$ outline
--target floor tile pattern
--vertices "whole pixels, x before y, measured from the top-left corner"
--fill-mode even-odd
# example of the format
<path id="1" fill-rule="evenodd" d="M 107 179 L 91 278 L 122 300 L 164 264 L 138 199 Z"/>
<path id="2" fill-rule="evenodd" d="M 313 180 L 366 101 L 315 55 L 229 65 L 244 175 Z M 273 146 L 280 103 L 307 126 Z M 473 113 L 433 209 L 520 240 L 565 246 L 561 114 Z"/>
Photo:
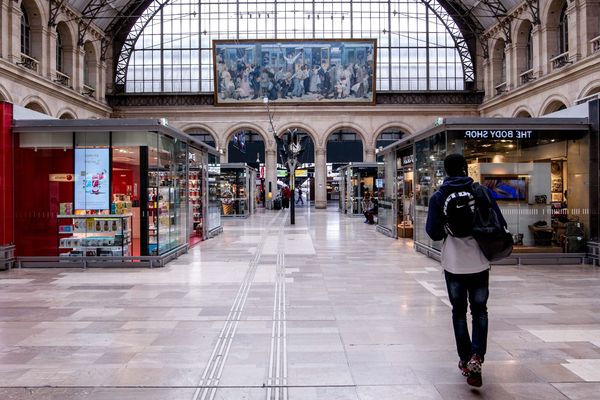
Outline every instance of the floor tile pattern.
<path id="1" fill-rule="evenodd" d="M 224 219 L 224 234 L 198 245 L 163 269 L 22 269 L 0 273 L 0 399 L 169 400 L 230 399 L 374 400 L 399 399 L 600 399 L 600 270 L 590 266 L 494 266 L 491 271 L 490 332 L 481 390 L 468 387 L 458 369 L 449 308 L 442 271 L 438 263 L 415 252 L 409 240 L 390 240 L 359 219 L 346 217 L 335 210 L 315 210 L 298 207 L 295 226 L 289 225 L 289 211 L 262 211 L 247 219 Z"/>

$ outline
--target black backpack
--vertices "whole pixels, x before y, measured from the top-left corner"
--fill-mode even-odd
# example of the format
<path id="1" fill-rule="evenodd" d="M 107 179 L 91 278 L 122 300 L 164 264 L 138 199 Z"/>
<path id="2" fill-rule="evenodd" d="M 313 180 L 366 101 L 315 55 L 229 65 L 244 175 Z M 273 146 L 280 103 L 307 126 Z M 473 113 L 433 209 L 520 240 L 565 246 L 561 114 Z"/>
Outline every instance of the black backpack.
<path id="1" fill-rule="evenodd" d="M 512 253 L 513 245 L 513 238 L 509 231 L 502 225 L 496 212 L 492 207 L 492 201 L 486 187 L 475 183 L 473 186 L 473 192 L 475 199 L 475 206 L 472 230 L 472 235 L 477 242 L 482 252 L 489 261 L 497 261 L 507 257 Z"/>
<path id="2" fill-rule="evenodd" d="M 449 194 L 446 198 L 443 206 L 444 224 L 444 229 L 447 234 L 459 238 L 471 236 L 472 233 L 475 209 L 475 199 L 471 191 L 458 191 Z"/>

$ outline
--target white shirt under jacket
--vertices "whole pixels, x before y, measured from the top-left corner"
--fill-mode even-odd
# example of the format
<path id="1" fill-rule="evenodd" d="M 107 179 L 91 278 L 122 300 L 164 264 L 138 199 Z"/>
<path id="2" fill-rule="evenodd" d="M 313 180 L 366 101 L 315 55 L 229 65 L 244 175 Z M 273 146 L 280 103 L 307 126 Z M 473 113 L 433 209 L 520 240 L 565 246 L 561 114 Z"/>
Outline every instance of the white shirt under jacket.
<path id="1" fill-rule="evenodd" d="M 482 272 L 490 268 L 489 262 L 480 249 L 476 241 L 472 236 L 459 238 L 448 235 L 444 241 L 442 246 L 441 257 L 441 264 L 444 270 L 454 274 L 469 274 Z"/>

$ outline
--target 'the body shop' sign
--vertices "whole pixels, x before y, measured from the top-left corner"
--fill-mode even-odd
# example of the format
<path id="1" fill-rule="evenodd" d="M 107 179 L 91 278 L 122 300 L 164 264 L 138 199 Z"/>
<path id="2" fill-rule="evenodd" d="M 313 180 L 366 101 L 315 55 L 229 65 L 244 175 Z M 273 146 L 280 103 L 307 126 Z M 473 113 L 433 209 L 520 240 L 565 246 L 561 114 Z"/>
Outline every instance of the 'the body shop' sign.
<path id="1" fill-rule="evenodd" d="M 497 130 L 491 129 L 489 130 L 468 130 L 464 132 L 464 138 L 473 139 L 532 139 L 533 130 Z"/>

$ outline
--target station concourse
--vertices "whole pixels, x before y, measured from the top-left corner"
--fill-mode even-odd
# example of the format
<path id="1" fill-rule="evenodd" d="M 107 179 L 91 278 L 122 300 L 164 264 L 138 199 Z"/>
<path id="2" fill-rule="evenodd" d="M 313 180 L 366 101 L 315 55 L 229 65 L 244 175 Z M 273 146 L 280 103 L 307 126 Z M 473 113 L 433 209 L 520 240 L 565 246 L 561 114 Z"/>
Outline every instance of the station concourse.
<path id="1" fill-rule="evenodd" d="M 0 399 L 178 399 L 354 399 L 595 399 L 600 388 L 599 295 L 599 269 L 584 265 L 546 266 L 542 265 L 494 266 L 491 272 L 490 331 L 483 386 L 479 391 L 468 387 L 457 369 L 449 305 L 440 263 L 414 251 L 411 239 L 390 239 L 356 218 L 349 218 L 333 209 L 323 210 L 299 206 L 294 227 L 289 224 L 289 210 L 259 212 L 247 219 L 226 219 L 222 235 L 201 243 L 164 268 L 120 269 L 14 269 L 0 275 Z"/>

